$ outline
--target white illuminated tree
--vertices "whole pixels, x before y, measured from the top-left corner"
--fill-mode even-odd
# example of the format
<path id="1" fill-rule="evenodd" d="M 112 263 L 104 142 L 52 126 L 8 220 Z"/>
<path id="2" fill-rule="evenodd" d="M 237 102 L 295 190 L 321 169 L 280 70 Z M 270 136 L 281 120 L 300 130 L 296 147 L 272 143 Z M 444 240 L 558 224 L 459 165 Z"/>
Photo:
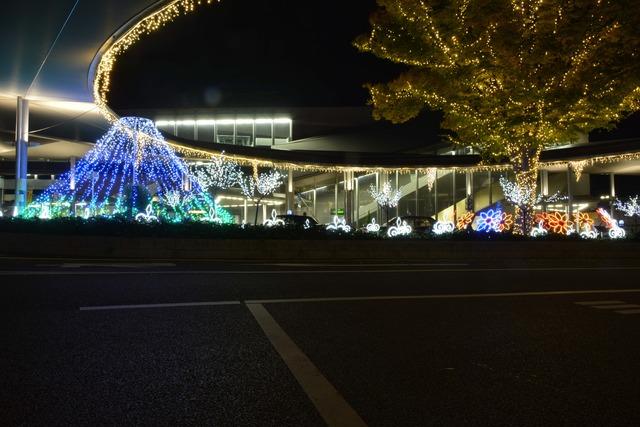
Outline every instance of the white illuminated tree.
<path id="1" fill-rule="evenodd" d="M 376 186 L 372 184 L 369 189 L 369 192 L 374 199 L 380 207 L 385 209 L 387 220 L 389 220 L 389 208 L 397 207 L 399 202 L 401 198 L 401 192 L 398 190 L 393 190 L 391 183 L 389 181 L 385 181 L 380 189 L 376 188 Z"/>
<path id="2" fill-rule="evenodd" d="M 524 202 L 532 198 L 535 200 L 535 204 L 546 203 L 552 203 L 566 198 L 558 192 L 552 195 L 536 194 L 536 188 L 532 189 L 527 187 L 521 187 L 516 183 L 510 181 L 502 176 L 499 180 L 505 199 L 510 203 L 521 210 L 524 215 L 533 215 L 533 211 L 529 212 L 528 205 Z"/>
<path id="3" fill-rule="evenodd" d="M 615 208 L 624 213 L 624 215 L 628 217 L 632 217 L 636 216 L 640 217 L 640 211 L 639 196 L 636 195 L 635 197 L 630 197 L 627 202 L 617 199 L 614 204 Z"/>
<path id="4" fill-rule="evenodd" d="M 283 184 L 285 176 L 276 170 L 271 170 L 268 172 L 262 173 L 256 176 L 250 175 L 242 175 L 239 180 L 240 185 L 243 195 L 254 202 L 256 206 L 254 225 L 257 225 L 257 221 L 260 204 L 264 198 L 271 195 Z"/>
<path id="5" fill-rule="evenodd" d="M 198 164 L 191 167 L 191 174 L 203 189 L 214 194 L 218 190 L 225 190 L 239 183 L 242 176 L 241 170 L 238 164 L 232 161 L 227 160 L 222 157 L 214 157 L 210 163 Z"/>

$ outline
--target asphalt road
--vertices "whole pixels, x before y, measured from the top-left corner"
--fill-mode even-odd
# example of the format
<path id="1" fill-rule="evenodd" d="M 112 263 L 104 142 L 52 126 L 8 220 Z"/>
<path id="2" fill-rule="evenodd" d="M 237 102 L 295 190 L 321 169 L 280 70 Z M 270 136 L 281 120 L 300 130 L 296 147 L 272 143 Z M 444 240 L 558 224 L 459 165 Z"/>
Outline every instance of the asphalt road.
<path id="1" fill-rule="evenodd" d="M 147 263 L 141 264 L 38 260 L 6 260 L 0 263 L 0 423 L 4 426 L 111 425 L 292 426 L 640 426 L 640 266 L 573 267 L 567 262 L 535 267 L 449 263 L 410 265 L 276 265 Z"/>

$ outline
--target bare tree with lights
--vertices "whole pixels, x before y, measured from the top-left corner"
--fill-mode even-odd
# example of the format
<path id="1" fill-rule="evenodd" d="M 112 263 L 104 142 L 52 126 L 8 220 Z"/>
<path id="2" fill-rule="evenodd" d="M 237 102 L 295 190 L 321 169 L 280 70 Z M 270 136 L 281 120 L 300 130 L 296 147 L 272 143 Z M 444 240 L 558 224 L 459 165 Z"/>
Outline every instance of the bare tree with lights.
<path id="1" fill-rule="evenodd" d="M 549 146 L 577 141 L 594 129 L 611 127 L 630 113 L 640 109 L 640 37 L 636 36 L 640 23 L 640 2 L 623 2 L 611 0 L 526 0 L 518 1 L 496 0 L 376 0 L 380 7 L 371 17 L 372 32 L 358 38 L 354 44 L 361 50 L 406 66 L 406 70 L 390 83 L 369 85 L 375 118 L 401 123 L 414 118 L 425 109 L 441 110 L 444 114 L 443 127 L 453 131 L 452 142 L 480 150 L 486 160 L 508 159 L 514 169 L 517 184 L 527 196 L 517 208 L 517 232 L 526 233 L 532 228 L 539 160 L 542 150 Z"/>
<path id="2" fill-rule="evenodd" d="M 242 192 L 244 196 L 253 201 L 256 205 L 254 225 L 257 225 L 258 214 L 260 205 L 263 199 L 273 194 L 277 189 L 283 185 L 285 176 L 276 170 L 270 170 L 269 172 L 253 175 L 245 175 L 241 176 L 239 181 Z"/>
<path id="3" fill-rule="evenodd" d="M 376 188 L 376 186 L 372 184 L 369 189 L 369 193 L 379 206 L 385 210 L 387 221 L 389 220 L 389 208 L 397 207 L 399 202 L 401 198 L 401 191 L 393 189 L 391 184 L 389 181 L 385 181 L 380 189 Z"/>
<path id="4" fill-rule="evenodd" d="M 217 190 L 226 190 L 238 184 L 242 176 L 242 172 L 238 164 L 232 161 L 227 160 L 221 157 L 215 157 L 208 163 L 192 165 L 191 170 L 191 174 L 194 178 L 204 190 L 209 192 L 215 196 Z"/>

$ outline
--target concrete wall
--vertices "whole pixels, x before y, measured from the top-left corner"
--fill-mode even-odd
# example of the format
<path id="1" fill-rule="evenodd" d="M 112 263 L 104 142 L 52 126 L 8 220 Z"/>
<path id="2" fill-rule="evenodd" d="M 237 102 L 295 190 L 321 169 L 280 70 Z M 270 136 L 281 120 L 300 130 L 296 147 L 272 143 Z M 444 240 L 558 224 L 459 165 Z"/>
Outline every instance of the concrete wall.
<path id="1" fill-rule="evenodd" d="M 461 262 L 498 264 L 503 260 L 517 261 L 523 264 L 534 263 L 538 260 L 567 260 L 567 253 L 574 260 L 586 261 L 590 266 L 609 260 L 638 264 L 640 260 L 640 242 L 588 241 L 466 241 L 432 240 L 245 240 L 143 238 L 16 234 L 0 233 L 0 256 L 71 258 L 95 259 L 102 258 L 179 260 L 308 261 L 368 261 L 391 260 L 395 262 L 455 259 Z"/>

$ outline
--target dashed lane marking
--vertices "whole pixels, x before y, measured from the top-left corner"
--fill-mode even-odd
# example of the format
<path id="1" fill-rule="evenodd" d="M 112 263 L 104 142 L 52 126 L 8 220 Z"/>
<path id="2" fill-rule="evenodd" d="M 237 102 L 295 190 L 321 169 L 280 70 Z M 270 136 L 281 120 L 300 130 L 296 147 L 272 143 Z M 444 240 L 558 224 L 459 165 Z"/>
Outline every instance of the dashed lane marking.
<path id="1" fill-rule="evenodd" d="M 628 315 L 629 314 L 640 314 L 640 309 L 635 309 L 631 310 L 625 310 L 617 311 L 616 313 Z"/>
<path id="2" fill-rule="evenodd" d="M 604 310 L 609 310 L 614 311 L 619 314 L 640 314 L 640 305 L 636 304 L 630 304 L 626 302 L 618 300 L 609 300 L 605 301 L 587 301 L 575 302 L 575 304 L 583 306 L 590 308 Z"/>
<path id="3" fill-rule="evenodd" d="M 596 306 L 592 306 L 593 308 L 600 309 L 607 309 L 611 310 L 622 309 L 636 309 L 640 308 L 640 305 L 634 304 L 616 304 L 612 305 Z"/>
<path id="4" fill-rule="evenodd" d="M 217 302 L 201 302 L 179 303 L 144 304 L 128 305 L 93 306 L 81 307 L 78 309 L 81 311 L 96 311 L 119 310 L 144 309 L 174 308 L 185 307 L 221 306 L 228 305 L 237 305 L 241 304 L 240 301 L 219 301 Z"/>
<path id="5" fill-rule="evenodd" d="M 612 300 L 609 300 L 605 301 L 590 301 L 576 302 L 574 303 L 578 305 L 593 306 L 609 304 L 622 304 L 623 302 L 624 301 Z"/>

